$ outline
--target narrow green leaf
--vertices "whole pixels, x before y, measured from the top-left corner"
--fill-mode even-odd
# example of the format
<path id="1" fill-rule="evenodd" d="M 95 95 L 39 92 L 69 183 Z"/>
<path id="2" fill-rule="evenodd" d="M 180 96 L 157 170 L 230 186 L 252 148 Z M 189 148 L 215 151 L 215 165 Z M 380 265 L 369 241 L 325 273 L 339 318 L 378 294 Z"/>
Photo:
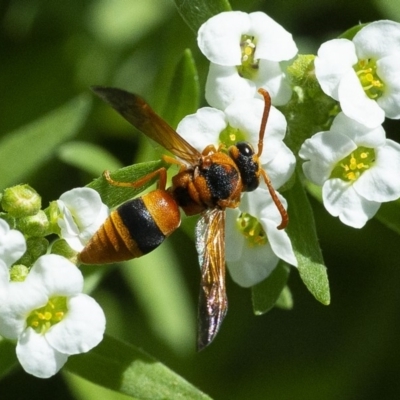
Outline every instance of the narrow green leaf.
<path id="1" fill-rule="evenodd" d="M 273 308 L 286 284 L 289 276 L 290 268 L 284 262 L 280 261 L 277 266 L 269 276 L 263 281 L 252 287 L 252 296 L 253 310 L 256 315 L 261 315 Z"/>
<path id="2" fill-rule="evenodd" d="M 313 214 L 312 210 L 301 182 L 299 174 L 298 173 L 296 181 L 292 188 L 284 193 L 288 202 L 289 224 L 286 230 L 291 240 L 298 263 L 298 268 L 301 278 L 308 289 L 315 297 L 318 301 L 327 306 L 330 302 L 330 295 L 328 278 L 321 251 L 318 242 Z"/>
<path id="3" fill-rule="evenodd" d="M 364 23 L 366 24 L 360 24 L 352 27 L 347 30 L 339 36 L 339 38 L 343 38 L 345 39 L 352 40 L 357 33 L 364 27 L 368 25 L 368 23 Z"/>
<path id="4" fill-rule="evenodd" d="M 224 11 L 231 11 L 231 7 L 228 0 L 189 0 L 191 1 L 183 0 L 175 0 L 175 3 L 179 12 L 183 19 L 188 25 L 196 34 L 201 25 L 207 20 L 213 16 L 220 13 Z"/>
<path id="5" fill-rule="evenodd" d="M 6 375 L 14 368 L 19 364 L 16 357 L 15 349 L 15 345 L 9 341 L 0 337 L 0 352 L 1 356 L 0 359 L 0 379 Z"/>
<path id="6" fill-rule="evenodd" d="M 104 177 L 101 176 L 90 183 L 87 186 L 99 192 L 104 203 L 111 208 L 116 206 L 134 197 L 143 191 L 157 180 L 157 176 L 139 188 L 125 187 L 119 187 L 109 184 Z M 158 161 L 152 161 L 125 167 L 111 173 L 111 178 L 117 181 L 124 182 L 135 182 L 140 178 L 166 165 L 162 160 Z"/>
<path id="7" fill-rule="evenodd" d="M 175 71 L 167 98 L 167 103 L 163 115 L 170 125 L 175 128 L 184 116 L 194 113 L 199 108 L 200 96 L 200 90 L 197 69 L 190 49 L 186 49 L 183 54 L 175 70 Z"/>
<path id="8" fill-rule="evenodd" d="M 101 344 L 87 353 L 70 357 L 65 367 L 68 371 L 104 387 L 129 395 L 138 399 L 149 399 L 153 400 L 178 399 L 186 400 L 211 399 L 167 367 L 144 352 L 131 345 L 106 335 Z"/>
<path id="9" fill-rule="evenodd" d="M 293 307 L 293 299 L 292 294 L 288 286 L 285 286 L 281 292 L 275 304 L 276 307 L 287 310 L 291 310 Z"/>
<path id="10" fill-rule="evenodd" d="M 400 200 L 396 200 L 391 202 L 383 203 L 382 204 L 377 214 L 376 213 L 376 218 L 384 225 L 398 234 L 400 234 Z"/>
<path id="11" fill-rule="evenodd" d="M 179 265 L 176 249 L 172 248 L 172 244 L 167 240 L 164 244 L 147 255 L 127 262 L 131 267 L 124 268 L 121 272 L 124 276 L 124 280 L 131 289 L 132 293 L 140 304 L 152 331 L 160 337 L 174 352 L 183 356 L 193 351 L 195 340 L 196 320 L 193 314 L 195 309 L 187 286 L 177 265 Z"/>
<path id="12" fill-rule="evenodd" d="M 102 147 L 92 143 L 77 141 L 71 141 L 60 146 L 58 153 L 59 158 L 64 162 L 96 176 L 101 174 L 105 169 L 110 170 L 115 170 L 121 167 L 121 163 L 110 153 Z"/>
<path id="13" fill-rule="evenodd" d="M 35 121 L 8 134 L 0 143 L 0 187 L 6 187 L 21 182 L 31 173 L 47 160 L 54 156 L 54 151 L 59 145 L 77 134 L 83 123 L 90 109 L 90 99 L 87 95 L 82 95 L 58 109 Z"/>

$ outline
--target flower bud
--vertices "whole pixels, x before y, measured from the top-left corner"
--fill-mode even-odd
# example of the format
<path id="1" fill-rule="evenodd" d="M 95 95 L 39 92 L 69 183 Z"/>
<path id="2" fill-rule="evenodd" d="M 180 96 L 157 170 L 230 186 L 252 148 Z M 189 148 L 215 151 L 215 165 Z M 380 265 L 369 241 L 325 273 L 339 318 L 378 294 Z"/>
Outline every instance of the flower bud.
<path id="1" fill-rule="evenodd" d="M 28 266 L 28 267 L 32 266 L 35 261 L 41 256 L 47 253 L 47 250 L 49 246 L 48 240 L 42 237 L 31 237 L 26 240 L 27 249 L 23 256 L 18 260 L 18 264 L 22 264 Z"/>
<path id="2" fill-rule="evenodd" d="M 14 282 L 23 282 L 29 273 L 29 268 L 24 265 L 20 264 L 16 265 L 14 265 L 10 270 L 10 280 Z"/>
<path id="3" fill-rule="evenodd" d="M 28 185 L 19 185 L 9 188 L 5 189 L 1 201 L 1 205 L 4 211 L 8 212 L 11 217 L 19 218 L 34 215 L 41 209 L 41 198 L 37 192 L 32 188 Z"/>
<path id="4" fill-rule="evenodd" d="M 17 221 L 17 227 L 25 236 L 32 237 L 37 237 L 44 236 L 48 233 L 49 223 L 46 213 L 41 210 L 35 215 L 22 218 Z"/>
<path id="5" fill-rule="evenodd" d="M 51 248 L 51 253 L 60 255 L 66 258 L 70 261 L 75 264 L 77 264 L 77 255 L 78 253 L 72 249 L 64 239 L 59 239 L 54 242 Z"/>

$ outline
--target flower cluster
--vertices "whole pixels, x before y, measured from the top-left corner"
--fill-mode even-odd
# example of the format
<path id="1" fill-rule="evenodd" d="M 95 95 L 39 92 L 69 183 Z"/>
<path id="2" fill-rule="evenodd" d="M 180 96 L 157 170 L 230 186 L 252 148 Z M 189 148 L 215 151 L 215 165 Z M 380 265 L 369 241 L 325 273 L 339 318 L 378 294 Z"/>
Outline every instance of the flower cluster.
<path id="1" fill-rule="evenodd" d="M 303 170 L 306 178 L 315 184 L 321 186 L 324 205 L 333 216 L 338 216 L 343 223 L 356 228 L 362 228 L 367 221 L 375 215 L 382 203 L 395 200 L 400 197 L 400 144 L 386 138 L 385 132 L 381 125 L 385 118 L 400 119 L 400 83 L 398 77 L 398 66 L 400 62 L 400 24 L 392 21 L 377 21 L 361 28 L 352 39 L 334 39 L 322 44 L 315 59 L 315 74 L 322 89 L 327 95 L 338 101 L 342 112 L 337 115 L 329 130 L 317 133 L 305 142 L 299 152 L 300 157 L 304 159 Z"/>
<path id="2" fill-rule="evenodd" d="M 41 378 L 47 378 L 57 373 L 71 355 L 87 352 L 101 342 L 105 328 L 105 317 L 101 308 L 94 299 L 83 293 L 83 276 L 75 264 L 70 261 L 72 250 L 63 255 L 49 253 L 48 243 L 44 237 L 51 233 L 57 233 L 76 249 L 76 242 L 83 243 L 91 237 L 86 233 L 95 231 L 108 215 L 108 210 L 94 190 L 86 188 L 72 190 L 64 194 L 45 211 L 40 210 L 40 196 L 25 184 L 5 190 L 2 201 L 2 207 L 5 212 L 0 220 L 0 334 L 5 338 L 16 341 L 16 352 L 18 360 L 26 372 Z M 20 230 L 10 228 L 9 222 Z"/>
<path id="3" fill-rule="evenodd" d="M 206 84 L 206 98 L 211 107 L 203 107 L 195 114 L 185 117 L 178 126 L 177 132 L 201 152 L 209 144 L 228 147 L 240 141 L 248 142 L 257 148 L 263 112 L 265 104 L 258 93 L 259 87 L 268 90 L 273 105 L 283 105 L 291 98 L 291 90 L 280 62 L 293 58 L 298 51 L 290 33 L 264 13 L 258 12 L 249 14 L 238 11 L 221 13 L 211 18 L 200 27 L 198 34 L 198 46 L 211 63 Z M 239 209 L 227 210 L 226 237 L 226 258 L 228 268 L 234 281 L 245 287 L 253 286 L 266 278 L 281 259 L 292 265 L 298 266 L 289 237 L 285 231 L 277 229 L 281 217 L 266 188 L 262 183 L 256 191 L 243 194 Z M 295 157 L 283 141 L 286 133 L 287 123 L 283 114 L 272 105 L 268 119 L 264 139 L 266 144 L 260 159 L 263 168 L 267 173 L 275 189 L 279 188 L 289 180 L 295 168 Z M 282 204 L 287 205 L 283 196 L 277 195 Z"/>

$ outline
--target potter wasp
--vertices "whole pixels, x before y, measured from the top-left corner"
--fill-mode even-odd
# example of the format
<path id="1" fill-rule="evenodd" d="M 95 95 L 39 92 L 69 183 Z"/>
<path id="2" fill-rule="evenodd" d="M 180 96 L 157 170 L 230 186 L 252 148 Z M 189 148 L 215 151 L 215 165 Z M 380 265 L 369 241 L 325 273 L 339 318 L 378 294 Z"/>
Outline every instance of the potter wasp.
<path id="1" fill-rule="evenodd" d="M 197 347 L 199 351 L 210 344 L 216 335 L 227 312 L 227 299 L 225 285 L 225 209 L 238 207 L 242 192 L 249 192 L 257 189 L 261 176 L 265 182 L 282 218 L 278 229 L 283 229 L 288 223 L 287 213 L 277 196 L 266 173 L 262 168 L 259 158 L 262 153 L 265 129 L 272 101 L 267 91 L 260 89 L 260 94 L 264 97 L 265 105 L 260 130 L 257 153 L 248 142 L 239 142 L 227 149 L 210 145 L 200 152 L 192 146 L 151 109 L 149 105 L 140 97 L 120 89 L 96 86 L 92 89 L 98 96 L 108 103 L 128 121 L 147 136 L 172 153 L 176 158 L 168 156 L 163 157 L 166 162 L 179 165 L 179 171 L 172 179 L 172 187 L 166 188 L 167 175 L 165 168 L 161 168 L 134 182 L 121 182 L 113 180 L 107 170 L 103 175 L 110 185 L 138 188 L 153 178 L 158 178 L 158 188 L 140 197 L 127 201 L 115 209 L 91 239 L 79 256 L 81 262 L 87 264 L 101 264 L 126 260 L 141 256 L 151 251 L 161 244 L 180 224 L 180 207 L 187 216 L 201 214 L 195 230 L 196 244 L 201 270 L 201 280 L 198 313 L 198 324 Z"/>

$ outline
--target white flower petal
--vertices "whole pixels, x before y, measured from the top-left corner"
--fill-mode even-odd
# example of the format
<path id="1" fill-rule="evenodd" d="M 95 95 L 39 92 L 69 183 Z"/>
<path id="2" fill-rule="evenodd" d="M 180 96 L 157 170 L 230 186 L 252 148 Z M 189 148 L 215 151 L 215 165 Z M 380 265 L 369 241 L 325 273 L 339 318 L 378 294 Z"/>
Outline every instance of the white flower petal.
<path id="1" fill-rule="evenodd" d="M 8 267 L 3 260 L 0 259 L 0 307 L 3 302 L 3 298 L 6 298 L 6 291 L 8 290 L 10 277 L 9 269 Z"/>
<path id="2" fill-rule="evenodd" d="M 236 261 L 240 259 L 243 253 L 243 247 L 245 239 L 243 235 L 240 232 L 237 226 L 237 219 L 240 213 L 239 209 L 238 208 L 234 209 L 227 209 L 226 212 L 225 238 L 225 242 L 226 260 L 228 262 L 232 261 L 232 262 Z"/>
<path id="3" fill-rule="evenodd" d="M 358 78 L 356 72 L 352 69 L 343 75 L 338 88 L 338 96 L 343 113 L 349 117 L 368 127 L 375 127 L 383 123 L 385 116 L 384 111 L 381 109 L 376 101 L 369 98 L 364 91 Z"/>
<path id="4" fill-rule="evenodd" d="M 62 218 L 58 219 L 58 224 L 61 230 L 61 235 L 67 242 L 72 249 L 76 251 L 81 251 L 90 238 L 91 238 L 108 216 L 109 212 L 108 208 L 102 203 L 100 195 L 95 190 L 88 188 L 76 188 L 62 194 L 57 202 Z"/>
<path id="5" fill-rule="evenodd" d="M 362 196 L 370 201 L 381 202 L 385 202 L 395 200 L 400 197 L 400 144 L 388 139 L 385 146 L 378 147 L 375 151 L 376 163 L 368 170 L 364 172 L 354 184 L 354 189 Z"/>
<path id="6" fill-rule="evenodd" d="M 256 152 L 257 150 L 261 122 L 265 106 L 264 100 L 254 99 L 242 101 L 237 101 L 228 106 L 225 111 L 229 125 L 240 130 L 246 134 L 246 140 L 253 145 Z M 286 132 L 287 123 L 283 114 L 272 105 L 270 112 L 265 131 L 263 152 L 260 159 L 262 164 L 267 163 L 276 157 L 277 151 L 281 148 L 283 139 Z"/>
<path id="7" fill-rule="evenodd" d="M 212 63 L 211 62 L 206 82 L 205 95 L 207 102 L 212 106 L 223 111 L 228 105 L 237 100 L 251 99 L 256 95 L 257 89 L 255 82 L 251 81 L 240 76 L 235 66 L 222 66 Z"/>
<path id="8" fill-rule="evenodd" d="M 246 134 L 246 141 L 250 142 L 253 146 L 258 143 L 259 133 L 264 106 L 264 102 L 261 100 L 253 98 L 248 100 L 240 101 L 242 100 L 236 101 L 230 105 L 225 110 L 225 112 L 229 125 L 240 130 Z"/>
<path id="9" fill-rule="evenodd" d="M 25 253 L 26 249 L 26 244 L 25 239 L 22 233 L 16 230 L 10 228 L 7 222 L 0 218 L 0 259 L 9 267 L 14 263 Z"/>
<path id="10" fill-rule="evenodd" d="M 294 155 L 290 149 L 282 142 L 281 147 L 277 150 L 276 155 L 268 164 L 264 164 L 263 167 L 266 171 L 268 176 L 269 177 L 274 188 L 278 189 L 289 180 L 293 173 L 295 168 L 296 163 L 296 159 Z"/>
<path id="11" fill-rule="evenodd" d="M 357 54 L 360 59 L 372 58 L 377 59 L 384 57 L 388 55 L 400 52 L 400 24 L 396 22 L 388 20 L 379 20 L 381 21 L 376 21 L 369 24 L 363 28 L 354 36 L 353 41 L 357 49 Z"/>
<path id="12" fill-rule="evenodd" d="M 380 125 L 374 128 L 369 128 L 362 124 L 347 116 L 342 112 L 337 115 L 332 124 L 330 131 L 332 135 L 337 134 L 344 134 L 351 140 L 359 146 L 363 146 L 372 148 L 386 144 L 386 135 L 384 129 Z M 347 154 L 343 153 L 343 157 Z"/>
<path id="13" fill-rule="evenodd" d="M 26 372 L 40 378 L 48 378 L 56 374 L 60 370 L 67 360 L 69 356 L 59 352 L 50 346 L 43 335 L 39 335 L 32 328 L 27 328 L 20 337 L 16 348 L 16 352 L 19 362 Z"/>
<path id="14" fill-rule="evenodd" d="M 288 32 L 279 24 L 263 12 L 254 12 L 249 14 L 251 26 L 248 32 L 249 35 L 255 36 L 257 42 L 256 44 L 255 59 L 267 59 L 273 61 L 279 61 L 288 60 L 294 57 L 297 52 L 297 48 L 291 34 Z"/>
<path id="15" fill-rule="evenodd" d="M 76 188 L 61 194 L 59 201 L 63 202 L 70 211 L 74 217 L 78 226 L 83 229 L 92 224 L 94 219 L 95 219 L 102 208 L 102 203 L 101 198 L 98 192 L 92 189 L 86 188 Z"/>
<path id="16" fill-rule="evenodd" d="M 318 56 L 314 59 L 316 77 L 321 86 L 322 90 L 328 95 L 332 97 L 336 100 L 339 100 L 338 87 L 343 75 L 350 70 L 352 70 L 352 66 L 357 63 L 357 58 L 354 44 L 350 40 L 344 39 L 333 39 L 322 44 L 318 51 Z"/>
<path id="17" fill-rule="evenodd" d="M 278 230 L 275 223 L 265 218 L 261 219 L 262 226 L 266 232 L 268 237 L 268 241 L 274 253 L 281 259 L 292 265 L 297 267 L 297 260 L 294 254 L 291 242 L 287 234 L 284 230 Z"/>
<path id="18" fill-rule="evenodd" d="M 0 334 L 9 339 L 16 340 L 26 327 L 26 319 L 30 312 L 45 305 L 48 299 L 43 290 L 39 287 L 28 284 L 25 282 L 10 282 L 7 292 L 7 296 L 0 305 Z"/>
<path id="19" fill-rule="evenodd" d="M 55 295 L 60 296 L 71 296 L 81 292 L 83 288 L 83 276 L 79 269 L 71 262 L 62 256 L 54 254 L 49 254 L 40 257 L 34 264 L 29 274 L 25 280 L 27 284 L 39 287 L 50 297 Z"/>
<path id="20" fill-rule="evenodd" d="M 194 114 L 189 115 L 183 118 L 183 119 L 178 125 L 177 132 L 201 153 L 207 145 L 213 144 L 218 147 L 219 141 L 219 136 L 222 130 L 226 128 L 227 124 L 224 112 L 210 107 L 205 107 L 200 109 Z"/>
<path id="21" fill-rule="evenodd" d="M 46 334 L 46 339 L 51 346 L 61 352 L 69 355 L 87 352 L 98 344 L 102 340 L 105 328 L 105 318 L 103 310 L 93 298 L 84 294 L 79 294 L 68 299 L 68 312 L 64 319 L 59 323 L 53 326 Z"/>
<path id="22" fill-rule="evenodd" d="M 345 224 L 357 228 L 362 228 L 369 219 L 373 217 L 380 207 L 380 203 L 367 200 L 359 195 L 355 190 L 352 184 L 339 179 L 331 179 L 326 181 L 322 190 L 324 206 L 331 215 L 336 216 Z"/>
<path id="23" fill-rule="evenodd" d="M 400 81 L 398 78 L 398 71 L 400 63 L 400 55 L 398 54 L 388 56 L 377 61 L 377 73 L 385 85 L 384 92 L 382 96 L 378 98 L 377 102 L 380 107 L 385 111 L 385 115 L 389 118 L 396 119 L 400 119 Z"/>
<path id="24" fill-rule="evenodd" d="M 267 245 L 250 247 L 246 244 L 243 249 L 243 256 L 239 262 L 228 262 L 227 265 L 228 269 L 233 280 L 239 285 L 243 287 L 250 287 L 264 280 L 274 269 L 278 263 L 279 260 L 272 250 L 269 244 L 265 244 Z"/>
<path id="25" fill-rule="evenodd" d="M 248 14 L 240 11 L 223 12 L 214 16 L 205 22 L 199 29 L 197 39 L 198 45 L 203 54 L 212 62 L 220 65 L 231 66 L 240 65 L 242 56 L 240 46 L 241 36 L 249 31 L 250 27 L 250 19 Z"/>
<path id="26" fill-rule="evenodd" d="M 259 64 L 258 72 L 253 81 L 256 88 L 264 88 L 269 92 L 273 105 L 278 106 L 285 105 L 290 100 L 292 93 L 292 89 L 285 76 L 279 63 L 274 61 L 260 59 Z M 256 92 L 256 97 L 261 99 L 261 95 Z"/>
<path id="27" fill-rule="evenodd" d="M 356 145 L 347 135 L 336 132 L 325 131 L 327 132 L 320 132 L 314 135 L 309 139 L 304 142 L 299 152 L 299 156 L 305 160 L 310 160 L 303 163 L 303 170 L 307 178 L 314 183 L 321 186 L 329 177 L 336 163 L 349 154 L 358 147 Z"/>

